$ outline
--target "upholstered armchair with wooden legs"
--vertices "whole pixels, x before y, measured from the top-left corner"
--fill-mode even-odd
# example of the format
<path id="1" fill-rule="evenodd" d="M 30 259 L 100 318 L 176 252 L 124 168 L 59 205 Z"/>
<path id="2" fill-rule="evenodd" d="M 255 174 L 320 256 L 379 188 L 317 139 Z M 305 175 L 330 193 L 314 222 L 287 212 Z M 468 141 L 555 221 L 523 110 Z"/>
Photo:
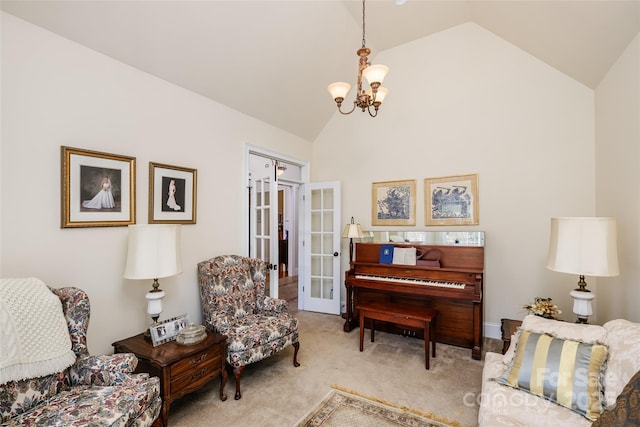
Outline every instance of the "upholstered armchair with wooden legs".
<path id="1" fill-rule="evenodd" d="M 203 324 L 216 332 L 227 336 L 227 364 L 233 369 L 236 385 L 235 399 L 241 399 L 240 380 L 246 365 L 260 361 L 292 345 L 294 346 L 293 365 L 298 366 L 297 356 L 299 348 L 298 321 L 288 313 L 288 305 L 286 300 L 272 298 L 265 294 L 265 282 L 267 275 L 267 265 L 262 260 L 234 255 L 216 257 L 198 264 L 198 277 L 202 306 Z"/>

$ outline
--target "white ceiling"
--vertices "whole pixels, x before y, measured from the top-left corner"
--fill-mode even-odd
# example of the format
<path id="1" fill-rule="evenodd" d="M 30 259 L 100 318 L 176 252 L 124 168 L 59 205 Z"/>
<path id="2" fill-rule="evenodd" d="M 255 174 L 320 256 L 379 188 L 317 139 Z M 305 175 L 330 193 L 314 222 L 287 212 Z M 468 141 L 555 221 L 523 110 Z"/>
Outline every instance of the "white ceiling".
<path id="1" fill-rule="evenodd" d="M 57 1 L 2 0 L 0 8 L 5 11 L 104 54 L 311 141 L 315 138 L 335 111 L 335 104 L 325 88 L 329 82 L 341 80 L 354 84 L 357 71 L 356 51 L 361 45 L 362 2 L 356 1 L 319 0 L 259 1 L 115 0 L 99 1 L 85 0 Z M 410 0 L 402 6 L 396 6 L 392 0 L 369 0 L 366 4 L 366 40 L 374 59 L 376 53 L 469 21 L 474 22 L 593 89 L 640 30 L 640 0 L 574 0 L 444 1 Z"/>

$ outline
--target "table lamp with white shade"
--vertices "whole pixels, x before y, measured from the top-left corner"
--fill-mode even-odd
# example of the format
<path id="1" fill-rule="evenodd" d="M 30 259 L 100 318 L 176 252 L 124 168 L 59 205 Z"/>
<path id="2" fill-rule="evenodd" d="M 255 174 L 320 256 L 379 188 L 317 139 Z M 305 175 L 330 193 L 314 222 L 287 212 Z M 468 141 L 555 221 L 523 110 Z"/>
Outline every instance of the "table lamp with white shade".
<path id="1" fill-rule="evenodd" d="M 158 279 L 173 276 L 182 272 L 181 248 L 181 230 L 180 225 L 170 224 L 146 224 L 142 225 L 129 225 L 128 248 L 124 277 L 128 279 L 141 280 L 153 280 L 152 289 L 146 294 L 147 304 L 147 312 L 151 317 L 155 325 L 162 310 L 162 300 L 165 295 L 164 291 L 160 289 Z"/>
<path id="2" fill-rule="evenodd" d="M 585 276 L 603 277 L 617 276 L 619 272 L 617 252 L 617 239 L 616 222 L 615 218 L 591 217 L 562 217 L 558 218 L 551 218 L 551 225 L 547 268 L 554 271 L 575 274 L 579 275 L 578 287 L 569 293 L 574 300 L 573 311 L 576 315 L 578 323 L 587 323 L 589 317 L 592 313 L 592 301 L 595 297 L 594 293 L 586 288 Z"/>

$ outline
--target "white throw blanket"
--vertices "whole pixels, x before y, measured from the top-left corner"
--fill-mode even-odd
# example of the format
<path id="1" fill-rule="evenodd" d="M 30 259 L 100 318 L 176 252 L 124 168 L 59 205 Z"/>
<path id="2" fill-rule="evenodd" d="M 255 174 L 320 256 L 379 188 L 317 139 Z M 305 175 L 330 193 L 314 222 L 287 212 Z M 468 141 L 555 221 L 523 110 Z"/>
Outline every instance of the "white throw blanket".
<path id="1" fill-rule="evenodd" d="M 74 363 L 76 357 L 73 352 L 67 324 L 64 317 L 60 299 L 48 289 L 41 280 L 34 278 L 9 278 L 0 280 L 0 385 L 11 381 L 44 376 L 62 371 Z"/>

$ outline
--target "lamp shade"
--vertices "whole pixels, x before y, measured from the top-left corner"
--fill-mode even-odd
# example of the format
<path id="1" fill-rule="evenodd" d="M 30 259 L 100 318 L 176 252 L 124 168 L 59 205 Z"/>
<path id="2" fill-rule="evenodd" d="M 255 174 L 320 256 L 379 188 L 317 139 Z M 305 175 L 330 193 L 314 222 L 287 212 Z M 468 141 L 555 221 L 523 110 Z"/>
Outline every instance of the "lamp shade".
<path id="1" fill-rule="evenodd" d="M 342 235 L 343 238 L 360 238 L 364 237 L 364 234 L 360 225 L 360 224 L 349 223 L 345 228 Z"/>
<path id="2" fill-rule="evenodd" d="M 382 83 L 385 77 L 389 70 L 387 66 L 380 64 L 375 64 L 368 67 L 363 70 L 362 75 L 371 86 L 374 83 Z"/>
<path id="3" fill-rule="evenodd" d="M 617 241 L 616 220 L 612 218 L 578 217 L 562 217 L 558 218 L 551 218 L 551 225 L 547 268 L 554 271 L 597 277 L 618 276 L 619 272 L 617 250 Z"/>
<path id="4" fill-rule="evenodd" d="M 347 95 L 351 88 L 351 85 L 345 82 L 334 82 L 328 86 L 328 90 L 334 100 L 338 98 L 344 99 Z"/>
<path id="5" fill-rule="evenodd" d="M 375 101 L 380 103 L 381 105 L 382 103 L 389 92 L 389 90 L 384 87 L 379 87 L 377 91 Z M 373 91 L 370 87 L 365 93 L 372 99 L 373 99 Z"/>
<path id="6" fill-rule="evenodd" d="M 181 247 L 181 230 L 180 225 L 166 224 L 148 224 L 144 225 L 129 225 L 128 250 L 124 277 L 128 279 L 155 279 L 177 275 L 182 272 Z"/>

